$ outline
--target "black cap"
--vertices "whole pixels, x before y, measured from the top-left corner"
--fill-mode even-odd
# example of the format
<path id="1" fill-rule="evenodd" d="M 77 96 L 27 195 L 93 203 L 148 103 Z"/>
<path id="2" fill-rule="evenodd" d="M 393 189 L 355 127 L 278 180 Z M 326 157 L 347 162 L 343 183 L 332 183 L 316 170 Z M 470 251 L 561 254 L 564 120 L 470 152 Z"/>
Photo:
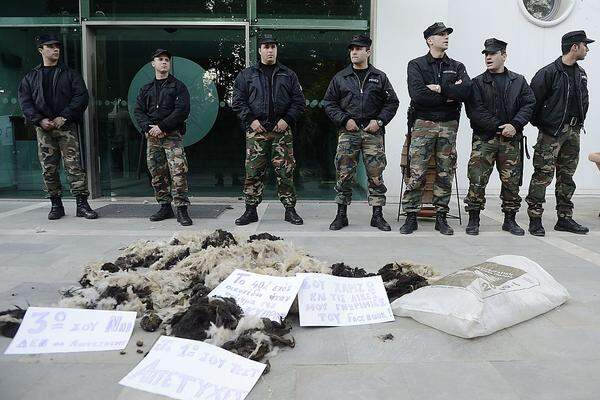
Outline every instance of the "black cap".
<path id="1" fill-rule="evenodd" d="M 38 37 L 36 41 L 37 42 L 37 46 L 40 48 L 44 45 L 57 44 L 62 45 L 62 43 L 56 36 L 48 34 L 43 34 Z"/>
<path id="2" fill-rule="evenodd" d="M 172 58 L 172 55 L 168 50 L 159 48 L 159 49 L 154 50 L 151 55 L 151 60 L 154 60 L 154 58 L 159 57 L 159 56 L 164 54 L 165 55 L 170 59 Z"/>
<path id="3" fill-rule="evenodd" d="M 501 40 L 494 38 L 490 38 L 484 41 L 484 49 L 481 54 L 491 53 L 495 53 L 501 51 L 505 51 L 507 47 L 507 43 Z"/>
<path id="4" fill-rule="evenodd" d="M 372 43 L 372 40 L 366 35 L 362 34 L 358 34 L 358 35 L 353 36 L 349 44 L 348 43 L 348 48 L 353 47 L 351 46 L 367 47 L 371 47 Z"/>
<path id="5" fill-rule="evenodd" d="M 265 34 L 261 36 L 259 40 L 259 46 L 265 44 L 278 44 L 277 40 L 274 38 L 272 34 Z"/>
<path id="6" fill-rule="evenodd" d="M 437 35 L 443 32 L 448 32 L 449 35 L 453 32 L 453 28 L 448 27 L 447 28 L 443 22 L 436 22 L 427 28 L 423 33 L 425 39 L 428 39 L 430 36 Z"/>
<path id="7" fill-rule="evenodd" d="M 561 41 L 562 45 L 566 45 L 580 43 L 582 42 L 587 43 L 592 43 L 595 41 L 594 40 L 587 38 L 585 31 L 581 30 L 577 30 L 579 31 L 575 31 L 569 32 L 564 35 L 563 36 Z"/>

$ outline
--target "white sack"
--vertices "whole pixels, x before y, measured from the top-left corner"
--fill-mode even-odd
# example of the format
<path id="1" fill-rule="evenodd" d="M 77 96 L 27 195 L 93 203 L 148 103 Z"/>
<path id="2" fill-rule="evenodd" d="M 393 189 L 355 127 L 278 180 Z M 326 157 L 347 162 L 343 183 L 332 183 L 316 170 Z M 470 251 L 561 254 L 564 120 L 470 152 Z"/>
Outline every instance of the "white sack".
<path id="1" fill-rule="evenodd" d="M 526 257 L 511 255 L 503 255 L 489 259 L 484 263 L 457 271 L 427 286 L 405 295 L 396 300 L 391 305 L 395 316 L 411 317 L 417 321 L 450 334 L 465 338 L 484 336 L 527 320 L 556 308 L 569 299 L 569 292 L 561 285 L 538 264 Z"/>

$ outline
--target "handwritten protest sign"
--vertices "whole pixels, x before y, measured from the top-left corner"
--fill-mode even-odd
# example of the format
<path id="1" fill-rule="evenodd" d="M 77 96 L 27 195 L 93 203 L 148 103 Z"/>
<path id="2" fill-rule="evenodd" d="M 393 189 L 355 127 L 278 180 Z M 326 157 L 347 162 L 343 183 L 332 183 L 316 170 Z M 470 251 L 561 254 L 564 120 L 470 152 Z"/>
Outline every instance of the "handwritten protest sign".
<path id="1" fill-rule="evenodd" d="M 4 354 L 33 354 L 120 350 L 126 347 L 134 327 L 136 312 L 91 310 L 62 308 L 29 307 L 18 331 L 13 340 L 6 350 Z"/>
<path id="2" fill-rule="evenodd" d="M 340 326 L 359 325 L 393 321 L 394 317 L 390 305 L 382 280 L 380 276 L 361 278 L 347 278 L 321 274 L 297 274 L 305 279 L 298 295 L 298 300 L 301 326 Z"/>
<path id="3" fill-rule="evenodd" d="M 262 374 L 267 365 L 250 360 L 217 347 L 203 342 L 173 337 L 161 336 L 147 355 L 132 371 L 119 382 L 122 385 L 149 392 L 184 400 L 190 399 L 197 400 L 217 399 L 228 400 L 243 400 L 248 394 Z"/>
<path id="4" fill-rule="evenodd" d="M 232 297 L 243 310 L 246 315 L 255 315 L 261 317 L 267 318 L 274 321 L 278 321 L 286 316 L 295 298 L 302 283 L 302 277 L 279 277 L 256 274 L 237 269 L 232 273 L 219 285 L 214 290 L 209 293 L 210 296 Z"/>

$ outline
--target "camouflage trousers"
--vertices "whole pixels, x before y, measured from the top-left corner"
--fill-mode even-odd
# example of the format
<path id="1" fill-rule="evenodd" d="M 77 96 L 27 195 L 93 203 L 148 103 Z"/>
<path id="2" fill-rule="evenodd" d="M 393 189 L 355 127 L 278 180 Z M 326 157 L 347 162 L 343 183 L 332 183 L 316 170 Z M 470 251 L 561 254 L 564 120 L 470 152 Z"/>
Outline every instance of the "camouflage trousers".
<path id="1" fill-rule="evenodd" d="M 438 212 L 448 213 L 449 209 L 448 205 L 451 197 L 452 183 L 456 161 L 456 138 L 459 121 L 436 122 L 417 119 L 411 134 L 411 141 L 409 150 L 410 174 L 403 196 L 402 205 L 405 212 L 417 212 L 421 209 L 423 191 L 426 173 L 431 157 L 435 157 L 436 165 L 436 177 L 433 190 L 433 204 Z"/>
<path id="2" fill-rule="evenodd" d="M 502 183 L 500 195 L 502 202 L 502 209 L 503 213 L 512 212 L 518 212 L 522 200 L 519 194 L 521 175 L 521 163 L 520 140 L 511 140 L 500 135 L 488 140 L 483 140 L 474 136 L 471 155 L 468 165 L 468 175 L 470 183 L 469 190 L 465 200 L 467 211 L 479 211 L 485 209 L 485 190 L 495 163 Z"/>
<path id="3" fill-rule="evenodd" d="M 156 201 L 160 204 L 167 204 L 174 202 L 175 206 L 185 206 L 190 204 L 188 196 L 188 185 L 187 178 L 188 166 L 181 135 L 177 134 L 173 134 L 162 138 L 149 137 L 147 141 L 147 166 L 152 178 L 152 185 L 154 189 Z"/>
<path id="4" fill-rule="evenodd" d="M 335 187 L 336 195 L 335 201 L 339 204 L 343 204 L 347 205 L 351 203 L 352 195 L 352 186 L 355 180 L 359 156 L 361 152 L 366 171 L 368 182 L 368 204 L 371 206 L 384 206 L 386 202 L 386 195 L 387 189 L 384 183 L 382 174 L 387 164 L 384 145 L 384 137 L 382 133 L 373 134 L 360 130 L 356 132 L 342 130 L 339 132 L 337 149 L 335 159 L 335 165 L 337 173 L 337 179 Z"/>
<path id="5" fill-rule="evenodd" d="M 573 212 L 573 204 L 571 200 L 576 188 L 573 177 L 579 161 L 580 139 L 580 127 L 573 127 L 565 125 L 560 135 L 555 137 L 539 132 L 533 159 L 534 170 L 529 187 L 529 191 L 526 200 L 528 204 L 528 217 L 541 217 L 543 213 L 543 205 L 546 195 L 546 189 L 551 183 L 556 172 L 555 194 L 556 198 L 556 209 L 559 217 L 571 217 Z"/>
<path id="6" fill-rule="evenodd" d="M 38 148 L 38 154 L 42 170 L 42 174 L 46 191 L 49 197 L 58 197 L 62 196 L 62 187 L 59 174 L 60 162 L 62 157 L 63 165 L 66 172 L 71 191 L 74 196 L 88 196 L 87 178 L 85 170 L 81 165 L 81 158 L 78 134 L 75 126 L 71 125 L 45 132 L 41 127 L 36 127 L 36 132 Z"/>
<path id="7" fill-rule="evenodd" d="M 249 205 L 258 205 L 262 200 L 264 188 L 264 179 L 268 166 L 269 152 L 271 156 L 270 160 L 276 174 L 278 198 L 285 207 L 294 207 L 296 203 L 296 193 L 293 180 L 295 161 L 293 150 L 293 139 L 292 132 L 288 129 L 285 133 L 267 132 L 248 132 L 246 138 L 246 155 L 245 166 L 246 176 L 244 186 L 245 203 Z"/>

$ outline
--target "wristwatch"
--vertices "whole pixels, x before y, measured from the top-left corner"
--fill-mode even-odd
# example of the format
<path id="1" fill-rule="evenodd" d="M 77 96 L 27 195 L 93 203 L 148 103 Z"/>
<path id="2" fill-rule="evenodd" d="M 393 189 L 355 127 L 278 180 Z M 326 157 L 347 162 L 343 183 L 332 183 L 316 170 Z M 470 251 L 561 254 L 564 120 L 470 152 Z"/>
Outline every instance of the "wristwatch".
<path id="1" fill-rule="evenodd" d="M 379 127 L 383 127 L 384 124 L 382 120 L 379 119 L 378 118 L 377 123 Z"/>

